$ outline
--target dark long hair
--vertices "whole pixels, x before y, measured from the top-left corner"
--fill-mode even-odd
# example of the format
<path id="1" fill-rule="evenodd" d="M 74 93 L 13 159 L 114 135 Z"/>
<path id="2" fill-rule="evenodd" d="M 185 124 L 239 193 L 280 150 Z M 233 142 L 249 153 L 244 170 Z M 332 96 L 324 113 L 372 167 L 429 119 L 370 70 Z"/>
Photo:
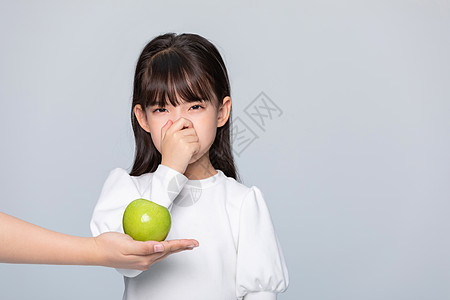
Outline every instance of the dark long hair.
<path id="1" fill-rule="evenodd" d="M 151 40 L 144 48 L 137 62 L 135 74 L 131 113 L 131 121 L 134 133 L 136 145 L 135 152 L 135 158 L 130 176 L 137 176 L 156 170 L 162 159 L 161 155 L 154 145 L 150 134 L 141 128 L 134 113 L 134 108 L 138 103 L 145 110 L 150 106 L 156 105 L 161 106 L 167 106 L 169 101 L 174 106 L 178 105 L 177 95 L 186 102 L 192 102 L 200 100 L 211 102 L 218 110 L 222 104 L 223 98 L 230 95 L 230 85 L 226 67 L 218 50 L 210 41 L 196 34 L 185 34 L 166 33 Z M 231 148 L 231 110 L 229 118 L 222 127 L 217 128 L 216 137 L 209 151 L 210 161 L 215 169 L 220 169 L 227 176 L 239 180 Z"/>

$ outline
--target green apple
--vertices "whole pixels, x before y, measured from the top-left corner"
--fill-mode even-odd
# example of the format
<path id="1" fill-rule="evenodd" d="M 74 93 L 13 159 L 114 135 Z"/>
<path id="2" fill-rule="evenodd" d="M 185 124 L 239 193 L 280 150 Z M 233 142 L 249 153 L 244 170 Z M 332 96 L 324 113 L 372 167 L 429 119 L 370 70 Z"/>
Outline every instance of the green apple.
<path id="1" fill-rule="evenodd" d="M 168 235 L 171 225 L 171 218 L 170 213 L 167 208 L 145 199 L 136 199 L 127 206 L 124 212 L 122 221 L 124 232 L 129 235 L 135 240 L 140 241 L 146 241 L 150 240 L 159 241 L 163 241 Z"/>

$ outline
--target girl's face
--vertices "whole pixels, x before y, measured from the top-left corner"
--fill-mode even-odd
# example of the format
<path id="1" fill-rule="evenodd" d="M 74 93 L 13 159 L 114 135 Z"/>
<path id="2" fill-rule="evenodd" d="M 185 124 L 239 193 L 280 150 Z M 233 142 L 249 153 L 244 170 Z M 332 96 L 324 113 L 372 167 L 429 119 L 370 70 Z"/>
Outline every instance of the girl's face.
<path id="1" fill-rule="evenodd" d="M 161 130 L 168 120 L 175 121 L 182 117 L 190 120 L 193 124 L 193 126 L 199 139 L 200 150 L 196 155 L 192 157 L 189 163 L 193 163 L 208 152 L 215 139 L 217 128 L 223 126 L 228 119 L 231 107 L 231 98 L 227 96 L 223 100 L 223 106 L 217 111 L 216 107 L 212 103 L 204 101 L 192 102 L 183 102 L 177 106 L 173 106 L 169 103 L 166 107 L 152 106 L 147 108 L 144 115 L 141 105 L 136 105 L 134 111 L 140 125 L 143 129 L 151 134 L 152 141 L 159 152 L 161 153 Z"/>

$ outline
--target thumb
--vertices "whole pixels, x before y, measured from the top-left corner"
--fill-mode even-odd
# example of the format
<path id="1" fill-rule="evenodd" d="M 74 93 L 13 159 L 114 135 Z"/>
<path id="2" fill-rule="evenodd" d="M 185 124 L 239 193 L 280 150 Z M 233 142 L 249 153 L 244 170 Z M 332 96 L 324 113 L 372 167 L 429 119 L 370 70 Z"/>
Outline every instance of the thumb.
<path id="1" fill-rule="evenodd" d="M 163 140 L 167 131 L 173 123 L 171 120 L 168 120 L 165 125 L 161 128 L 161 140 Z"/>
<path id="2" fill-rule="evenodd" d="M 133 255 L 148 255 L 159 252 L 163 252 L 164 251 L 164 247 L 160 242 L 154 241 L 146 241 L 144 242 L 140 241 L 136 241 L 132 240 L 128 247 L 128 254 Z"/>

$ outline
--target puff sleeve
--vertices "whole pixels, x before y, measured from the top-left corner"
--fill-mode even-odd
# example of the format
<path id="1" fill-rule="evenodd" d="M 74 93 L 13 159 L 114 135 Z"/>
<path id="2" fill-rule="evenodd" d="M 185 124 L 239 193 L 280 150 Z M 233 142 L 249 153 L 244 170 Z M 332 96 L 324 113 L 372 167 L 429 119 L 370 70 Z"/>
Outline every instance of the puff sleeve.
<path id="1" fill-rule="evenodd" d="M 151 201 L 171 209 L 171 204 L 188 180 L 184 175 L 169 167 L 160 164 L 151 177 L 151 182 L 143 185 L 140 189 L 134 177 L 130 176 L 127 171 L 121 168 L 115 168 L 109 174 L 104 184 L 98 201 L 94 209 L 90 224 L 92 235 L 96 236 L 102 233 L 111 231 L 124 233 L 122 223 L 123 214 L 128 204 L 135 199 L 142 198 L 148 199 L 148 194 Z M 115 268 L 118 272 L 127 277 L 134 277 L 143 272 L 139 270 L 123 269 Z M 142 190 L 146 187 L 150 187 L 150 193 L 146 193 Z"/>
<path id="2" fill-rule="evenodd" d="M 285 261 L 281 247 L 273 226 L 270 214 L 262 193 L 256 186 L 252 186 L 241 205 L 239 216 L 239 228 L 237 248 L 236 281 L 236 297 L 240 300 L 271 300 L 276 299 L 277 293 L 283 292 L 287 289 L 289 282 L 288 270 Z"/>

